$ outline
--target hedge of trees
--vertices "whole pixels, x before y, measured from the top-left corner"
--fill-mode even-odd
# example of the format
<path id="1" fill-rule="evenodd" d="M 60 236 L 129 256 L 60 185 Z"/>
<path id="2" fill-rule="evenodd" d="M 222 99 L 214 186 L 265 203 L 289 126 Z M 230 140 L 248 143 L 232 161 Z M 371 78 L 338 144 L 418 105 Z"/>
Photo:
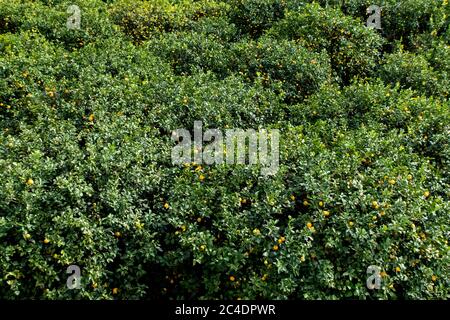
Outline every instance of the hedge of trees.
<path id="1" fill-rule="evenodd" d="M 450 189 L 449 164 L 450 5 L 447 0 L 335 0 L 308 1 L 286 0 L 69 0 L 0 0 L 0 299 L 448 299 L 450 295 Z M 261 176 L 259 165 L 237 165 L 171 164 L 172 131 L 179 128 L 193 129 L 194 121 L 202 121 L 204 128 L 280 129 L 280 168 L 274 176 Z M 67 288 L 67 267 L 76 264 L 82 272 L 80 289 Z M 367 28 L 368 6 L 381 6 L 381 29 Z M 368 266 L 378 266 L 382 286 L 372 290 L 366 286 Z M 80 28 L 67 28 L 71 4 L 80 7 Z"/>

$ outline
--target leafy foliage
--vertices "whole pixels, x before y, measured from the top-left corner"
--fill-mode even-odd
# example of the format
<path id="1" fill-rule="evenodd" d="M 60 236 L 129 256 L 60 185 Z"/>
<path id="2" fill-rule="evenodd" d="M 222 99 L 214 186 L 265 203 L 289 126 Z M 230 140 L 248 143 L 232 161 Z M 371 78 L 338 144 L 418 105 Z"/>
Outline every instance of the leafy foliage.
<path id="1" fill-rule="evenodd" d="M 449 1 L 382 1 L 382 31 L 366 28 L 368 1 L 232 0 L 76 1 L 81 10 L 81 30 L 66 28 L 68 0 L 19 1 L 0 1 L 0 298 L 7 299 L 263 299 L 450 299 L 450 202 L 449 21 Z M 280 168 L 274 176 L 262 177 L 258 165 L 204 165 L 192 162 L 179 167 L 171 163 L 171 131 L 182 127 L 192 131 L 194 121 L 201 121 L 206 128 L 280 129 Z M 80 290 L 69 290 L 66 285 L 68 265 L 79 265 L 83 276 Z M 367 269 L 372 264 L 381 268 L 382 286 L 377 291 L 366 288 Z"/>

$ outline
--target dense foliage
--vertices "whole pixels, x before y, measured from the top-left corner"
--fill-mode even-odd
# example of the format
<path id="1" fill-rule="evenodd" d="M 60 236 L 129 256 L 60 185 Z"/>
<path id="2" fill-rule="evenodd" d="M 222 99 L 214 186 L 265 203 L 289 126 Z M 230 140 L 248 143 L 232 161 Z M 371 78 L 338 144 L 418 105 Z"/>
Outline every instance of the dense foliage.
<path id="1" fill-rule="evenodd" d="M 277 0 L 108 0 L 38 0 L 0 0 L 0 299 L 148 299 L 152 298 L 191 299 L 450 299 L 450 114 L 449 110 L 450 58 L 450 6 L 447 0 L 380 0 L 382 30 L 365 27 L 371 0 L 315 1 Z M 173 165 L 171 131 L 180 128 L 193 129 L 194 121 L 202 121 L 205 128 L 280 129 L 280 168 L 274 176 L 262 176 L 256 165 Z M 381 268 L 382 288 L 370 290 L 366 287 L 367 269 L 371 265 Z M 66 285 L 68 265 L 81 267 L 81 289 L 69 290 Z M 81 10 L 81 29 L 67 29 L 68 7 L 75 3 Z"/>

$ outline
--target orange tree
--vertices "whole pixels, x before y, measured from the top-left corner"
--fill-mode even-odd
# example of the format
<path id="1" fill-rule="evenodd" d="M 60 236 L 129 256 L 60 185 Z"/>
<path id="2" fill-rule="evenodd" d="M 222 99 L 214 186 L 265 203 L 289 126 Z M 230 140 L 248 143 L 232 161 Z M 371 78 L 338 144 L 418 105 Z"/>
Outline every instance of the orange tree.
<path id="1" fill-rule="evenodd" d="M 449 299 L 450 289 L 449 162 L 449 6 L 447 1 L 416 0 L 395 6 L 394 1 L 383 1 L 382 31 L 365 28 L 367 1 L 302 1 L 286 0 L 180 1 L 80 0 L 81 29 L 67 29 L 69 0 L 0 1 L 0 290 L 0 299 L 146 299 L 150 298 L 191 299 Z M 280 166 L 274 176 L 261 176 L 259 165 L 203 164 L 199 163 L 171 164 L 172 130 L 184 128 L 192 131 L 194 121 L 201 121 L 206 128 L 280 129 Z M 81 271 L 81 288 L 71 290 L 66 286 L 69 265 L 78 265 Z M 366 285 L 368 266 L 379 267 L 382 287 L 371 291 Z"/>

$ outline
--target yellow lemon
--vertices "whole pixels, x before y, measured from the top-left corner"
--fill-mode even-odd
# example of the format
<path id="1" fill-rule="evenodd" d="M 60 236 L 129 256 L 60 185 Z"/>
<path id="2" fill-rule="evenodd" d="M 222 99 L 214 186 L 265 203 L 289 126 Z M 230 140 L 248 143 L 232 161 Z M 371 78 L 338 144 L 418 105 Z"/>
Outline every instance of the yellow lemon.
<path id="1" fill-rule="evenodd" d="M 137 229 L 139 229 L 139 230 L 143 228 L 144 224 L 140 223 L 141 222 L 136 222 L 136 224 L 135 224 Z"/>

